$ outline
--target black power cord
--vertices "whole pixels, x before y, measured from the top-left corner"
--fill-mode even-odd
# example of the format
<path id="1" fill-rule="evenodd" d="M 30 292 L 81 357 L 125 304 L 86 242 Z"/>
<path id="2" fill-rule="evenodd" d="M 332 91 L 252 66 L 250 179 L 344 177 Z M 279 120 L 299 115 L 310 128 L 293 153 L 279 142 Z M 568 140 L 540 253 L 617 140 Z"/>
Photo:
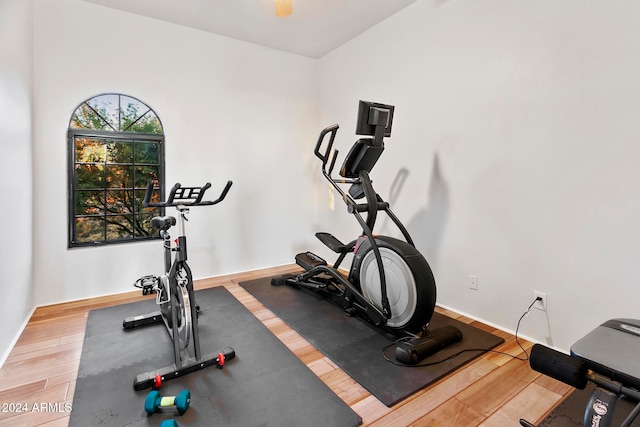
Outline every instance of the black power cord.
<path id="1" fill-rule="evenodd" d="M 520 325 L 520 323 L 525 316 L 529 314 L 531 309 L 535 304 L 536 302 L 544 300 L 539 296 L 534 299 L 534 300 L 529 306 L 519 319 L 517 325 L 515 333 L 515 340 L 524 353 L 526 357 L 527 358 L 521 359 L 523 358 L 513 357 L 519 360 L 528 361 L 530 356 L 521 344 L 518 339 L 518 332 Z"/>
<path id="2" fill-rule="evenodd" d="M 392 360 L 387 354 L 388 349 L 399 343 L 410 340 L 412 337 L 404 337 L 394 341 L 383 348 L 382 353 L 386 361 L 397 366 L 406 367 L 413 367 L 411 368 L 437 365 L 452 359 L 466 352 L 490 352 L 511 357 L 516 360 L 525 361 L 529 361 L 529 355 L 520 342 L 518 338 L 518 333 L 521 321 L 525 316 L 529 314 L 531 309 L 537 301 L 542 301 L 542 297 L 537 297 L 529 306 L 526 311 L 522 314 L 517 323 L 515 334 L 515 341 L 525 354 L 524 358 L 512 355 L 508 353 L 489 349 L 465 349 L 437 361 L 426 363 L 421 363 L 413 365 L 409 365 Z"/>

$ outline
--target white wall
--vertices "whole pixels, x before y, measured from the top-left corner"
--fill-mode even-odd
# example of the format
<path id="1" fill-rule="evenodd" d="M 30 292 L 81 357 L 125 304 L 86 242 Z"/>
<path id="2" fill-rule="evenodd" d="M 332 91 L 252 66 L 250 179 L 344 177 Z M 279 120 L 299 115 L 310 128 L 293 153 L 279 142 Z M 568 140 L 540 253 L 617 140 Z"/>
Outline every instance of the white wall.
<path id="1" fill-rule="evenodd" d="M 0 335 L 0 367 L 4 361 L 13 343 L 18 337 L 34 306 L 33 297 L 32 190 L 32 161 L 31 105 L 32 91 L 31 73 L 32 59 L 32 2 L 20 0 L 0 0 L 0 154 L 3 163 L 0 169 L 0 182 L 2 186 L 2 208 L 0 212 L 0 222 L 2 230 L 2 247 L 0 259 L 0 284 L 2 291 L 0 302 L 0 323 L 3 331 Z"/>
<path id="2" fill-rule="evenodd" d="M 498 0 L 478 2 L 421 0 L 322 58 L 319 65 L 319 116 L 321 124 L 342 123 L 340 146 L 345 151 L 352 142 L 357 102 L 360 98 L 397 105 L 393 136 L 387 143 L 385 153 L 372 175 L 380 195 L 388 198 L 393 179 L 404 176 L 405 182 L 392 198 L 396 213 L 404 221 L 435 271 L 441 304 L 513 331 L 536 290 L 548 293 L 548 314 L 536 310 L 523 322 L 520 333 L 564 350 L 604 320 L 616 317 L 638 317 L 638 291 L 640 284 L 640 169 L 637 164 L 640 157 L 640 40 L 637 23 L 640 16 L 640 3 L 625 1 L 555 1 L 517 2 Z M 359 231 L 341 207 L 333 214 L 329 213 L 326 192 L 318 193 L 322 228 Z M 465 287 L 469 273 L 479 276 L 479 291 L 471 291 Z"/>
<path id="3" fill-rule="evenodd" d="M 345 241 L 359 230 L 337 199 L 331 214 L 328 192 L 310 150 L 321 127 L 338 121 L 342 126 L 337 143 L 344 154 L 355 138 L 353 132 L 358 98 L 391 103 L 397 106 L 393 135 L 373 175 L 376 187 L 392 204 L 433 266 L 439 288 L 439 303 L 510 330 L 538 290 L 549 294 L 549 313 L 534 312 L 522 325 L 523 334 L 563 349 L 604 320 L 614 317 L 637 317 L 635 291 L 640 274 L 639 201 L 634 191 L 640 176 L 638 138 L 640 43 L 635 25 L 640 9 L 634 2 L 546 1 L 537 2 L 421 0 L 317 61 L 74 0 L 35 0 L 33 10 L 33 244 L 11 250 L 11 277 L 21 282 L 11 301 L 10 323 L 16 329 L 31 308 L 31 270 L 38 305 L 127 291 L 137 276 L 158 272 L 161 265 L 158 242 L 67 249 L 67 188 L 66 131 L 70 115 L 80 102 L 103 92 L 119 92 L 139 98 L 157 111 L 166 130 L 167 184 L 213 182 L 215 192 L 229 178 L 235 183 L 227 201 L 215 207 L 191 210 L 189 256 L 195 276 L 199 278 L 292 262 L 292 255 L 302 249 L 324 250 L 311 236 L 318 229 L 332 231 Z M 13 91 L 0 104 L 17 115 L 0 126 L 4 154 L 8 138 L 30 144 L 30 6 L 17 1 L 0 0 L 12 25 L 1 27 L 0 53 L 13 59 L 0 63 L 0 88 Z M 29 214 L 22 215 L 7 236 L 31 236 Z M 12 143 L 9 153 L 17 156 L 13 164 L 29 169 L 30 147 L 17 151 Z M 465 288 L 468 274 L 479 275 L 479 291 Z M 31 201 L 20 198 L 14 200 L 28 213 Z M 392 232 L 389 223 L 382 222 L 382 232 Z M 308 189 L 317 183 L 318 196 Z M 2 171 L 13 179 L 17 171 Z M 315 224 L 317 202 L 320 225 Z"/>
<path id="4" fill-rule="evenodd" d="M 213 182 L 212 197 L 230 179 L 235 182 L 226 200 L 218 206 L 192 209 L 187 225 L 190 263 L 195 279 L 293 262 L 293 255 L 311 240 L 315 215 L 315 194 L 309 190 L 313 173 L 307 166 L 311 155 L 308 145 L 314 143 L 316 123 L 316 62 L 310 59 L 75 0 L 36 0 L 34 11 L 34 90 L 36 94 L 34 105 L 34 209 L 36 301 L 38 305 L 133 290 L 131 285 L 140 275 L 162 273 L 162 250 L 159 241 L 67 250 L 67 128 L 71 114 L 80 102 L 107 91 L 133 95 L 154 109 L 162 121 L 166 137 L 166 182 L 169 186 L 178 181 L 185 185 Z"/>

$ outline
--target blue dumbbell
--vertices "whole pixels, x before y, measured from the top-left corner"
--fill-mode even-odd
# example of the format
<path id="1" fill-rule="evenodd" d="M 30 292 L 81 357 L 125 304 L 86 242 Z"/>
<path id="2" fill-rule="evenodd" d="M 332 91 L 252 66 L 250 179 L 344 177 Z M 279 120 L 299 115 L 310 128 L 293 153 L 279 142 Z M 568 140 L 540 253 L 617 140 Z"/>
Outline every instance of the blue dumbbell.
<path id="1" fill-rule="evenodd" d="M 179 427 L 177 421 L 173 420 L 164 420 L 160 425 L 160 427 Z"/>
<path id="2" fill-rule="evenodd" d="M 157 390 L 153 390 L 146 396 L 144 408 L 148 414 L 154 414 L 160 407 L 166 407 L 175 406 L 175 407 L 180 415 L 184 414 L 188 409 L 190 402 L 190 390 L 183 390 L 176 396 L 161 396 Z"/>

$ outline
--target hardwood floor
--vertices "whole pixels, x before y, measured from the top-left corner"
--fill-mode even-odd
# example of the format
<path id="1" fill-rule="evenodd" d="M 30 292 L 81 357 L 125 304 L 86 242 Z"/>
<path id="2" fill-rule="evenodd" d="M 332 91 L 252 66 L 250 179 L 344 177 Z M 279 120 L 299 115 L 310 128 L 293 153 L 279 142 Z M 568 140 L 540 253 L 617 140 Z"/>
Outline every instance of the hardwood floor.
<path id="1" fill-rule="evenodd" d="M 197 281 L 196 290 L 220 285 L 225 287 L 362 418 L 364 426 L 477 426 L 490 427 L 518 426 L 519 418 L 525 418 L 534 423 L 538 422 L 573 389 L 568 386 L 532 371 L 526 362 L 495 353 L 486 353 L 428 388 L 415 394 L 391 408 L 386 407 L 237 284 L 242 281 L 290 272 L 295 266 L 286 266 Z M 52 427 L 67 426 L 80 359 L 87 315 L 91 309 L 121 304 L 142 299 L 139 291 L 123 294 L 43 307 L 36 310 L 0 372 L 0 426 L 43 426 Z M 496 349 L 514 356 L 523 356 L 512 335 L 448 311 L 437 308 L 439 312 L 493 333 L 505 338 L 505 343 Z M 523 342 L 527 351 L 533 343 Z"/>

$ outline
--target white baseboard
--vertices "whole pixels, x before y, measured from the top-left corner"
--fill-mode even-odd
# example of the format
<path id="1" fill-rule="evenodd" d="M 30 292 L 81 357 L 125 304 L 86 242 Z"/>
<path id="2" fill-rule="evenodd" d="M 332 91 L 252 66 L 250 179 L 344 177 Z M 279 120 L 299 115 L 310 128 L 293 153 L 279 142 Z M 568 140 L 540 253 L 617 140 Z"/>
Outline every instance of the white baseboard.
<path id="1" fill-rule="evenodd" d="M 474 320 L 485 324 L 492 327 L 508 333 L 515 336 L 515 331 L 504 327 L 500 325 L 494 324 L 485 320 L 445 305 L 437 304 L 438 307 L 442 308 Z M 526 335 L 522 335 L 519 331 L 518 333 L 518 337 L 533 343 L 536 344 L 541 344 L 558 351 L 566 353 L 568 352 L 566 350 L 557 348 L 549 345 Z"/>

